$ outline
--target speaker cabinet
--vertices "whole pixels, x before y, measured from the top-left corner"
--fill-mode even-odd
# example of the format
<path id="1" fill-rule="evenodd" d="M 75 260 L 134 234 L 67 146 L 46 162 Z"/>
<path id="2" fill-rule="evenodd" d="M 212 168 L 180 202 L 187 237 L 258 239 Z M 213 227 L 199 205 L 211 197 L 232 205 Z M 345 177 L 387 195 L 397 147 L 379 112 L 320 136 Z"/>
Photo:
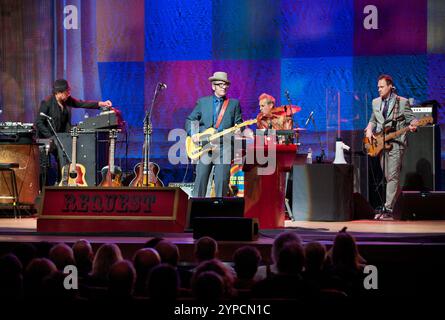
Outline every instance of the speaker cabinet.
<path id="1" fill-rule="evenodd" d="M 108 154 L 109 148 L 108 139 L 109 135 L 108 132 L 93 132 L 85 133 L 83 132 L 79 134 L 77 142 L 77 163 L 84 165 L 86 169 L 86 181 L 89 186 L 97 186 L 102 180 L 100 172 L 102 168 L 108 164 Z M 72 138 L 70 133 L 62 133 L 58 135 L 68 155 L 72 158 Z M 59 151 L 59 156 L 62 160 L 63 158 Z"/>
<path id="2" fill-rule="evenodd" d="M 401 173 L 401 181 L 402 190 L 411 191 L 429 191 L 440 190 L 441 161 L 440 132 L 440 128 L 437 124 L 418 128 L 416 133 L 407 133 L 408 147 L 404 155 Z"/>
<path id="3" fill-rule="evenodd" d="M 293 204 L 292 208 L 294 219 L 301 221 L 348 221 L 353 219 L 353 166 L 348 164 L 311 164 L 307 165 L 293 165 Z"/>
<path id="4" fill-rule="evenodd" d="M 258 221 L 256 218 L 226 217 L 198 217 L 194 219 L 194 226 L 193 235 L 194 239 L 198 239 L 204 236 L 209 236 L 216 240 L 229 241 L 252 241 L 257 240 L 259 228 Z"/>
<path id="5" fill-rule="evenodd" d="M 394 206 L 393 214 L 395 219 L 400 220 L 436 220 L 445 219 L 445 192 L 441 191 L 429 192 L 407 191 L 403 191 L 398 198 Z"/>
<path id="6" fill-rule="evenodd" d="M 187 217 L 188 224 L 186 229 L 194 229 L 194 222 L 197 217 L 244 217 L 244 198 L 232 197 L 216 197 L 214 198 L 190 198 L 189 203 Z"/>

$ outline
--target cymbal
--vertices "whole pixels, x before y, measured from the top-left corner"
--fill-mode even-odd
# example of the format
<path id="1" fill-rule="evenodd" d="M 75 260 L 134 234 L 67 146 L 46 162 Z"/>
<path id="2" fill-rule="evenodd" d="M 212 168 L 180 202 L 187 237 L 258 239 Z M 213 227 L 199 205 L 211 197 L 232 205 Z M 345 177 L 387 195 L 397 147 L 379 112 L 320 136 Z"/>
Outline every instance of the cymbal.
<path id="1" fill-rule="evenodd" d="M 285 114 L 287 109 L 288 114 L 294 114 L 300 111 L 301 111 L 301 107 L 294 105 L 286 105 L 288 106 L 283 105 L 283 106 L 276 107 L 272 109 L 272 113 L 276 113 L 281 114 L 281 113 Z"/>
<path id="2" fill-rule="evenodd" d="M 304 128 L 295 128 L 292 130 L 297 131 L 305 131 L 308 129 Z"/>

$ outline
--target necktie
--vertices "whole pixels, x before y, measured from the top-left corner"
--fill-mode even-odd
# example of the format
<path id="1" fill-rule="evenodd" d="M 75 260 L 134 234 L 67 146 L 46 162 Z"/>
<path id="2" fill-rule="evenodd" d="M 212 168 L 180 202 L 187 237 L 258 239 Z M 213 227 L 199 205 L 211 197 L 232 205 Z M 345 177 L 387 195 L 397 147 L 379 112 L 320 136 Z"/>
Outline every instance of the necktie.
<path id="1" fill-rule="evenodd" d="M 214 118 L 214 125 L 216 125 L 217 119 L 221 108 L 222 100 L 223 99 L 217 99 L 215 103 Z"/>
<path id="2" fill-rule="evenodd" d="M 386 119 L 387 114 L 389 106 L 389 100 L 385 100 L 384 105 L 384 107 L 382 113 L 383 117 Z"/>

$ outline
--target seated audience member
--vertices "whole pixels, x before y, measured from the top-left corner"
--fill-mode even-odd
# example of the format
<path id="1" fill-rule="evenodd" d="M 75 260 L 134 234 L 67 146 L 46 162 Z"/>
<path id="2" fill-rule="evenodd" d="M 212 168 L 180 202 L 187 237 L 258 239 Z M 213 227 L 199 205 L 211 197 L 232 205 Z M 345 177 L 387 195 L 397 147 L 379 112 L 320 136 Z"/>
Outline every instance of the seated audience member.
<path id="1" fill-rule="evenodd" d="M 43 289 L 43 279 L 52 273 L 57 271 L 57 267 L 51 260 L 44 258 L 34 258 L 28 265 L 25 271 L 24 278 L 25 298 L 32 300 L 37 299 L 39 300 L 43 298 L 41 292 Z"/>
<path id="2" fill-rule="evenodd" d="M 301 240 L 299 236 L 294 232 L 289 231 L 279 234 L 277 238 L 275 238 L 272 248 L 271 255 L 271 259 L 272 263 L 271 265 L 261 266 L 258 267 L 258 270 L 254 278 L 255 281 L 258 281 L 264 279 L 272 274 L 276 274 L 278 272 L 277 268 L 276 261 L 278 261 L 278 257 L 282 248 L 284 247 L 284 245 L 290 242 L 295 242 L 301 245 Z"/>
<path id="3" fill-rule="evenodd" d="M 255 247 L 251 246 L 244 246 L 236 250 L 233 256 L 234 267 L 236 275 L 234 286 L 237 289 L 250 289 L 253 285 L 255 283 L 254 278 L 261 260 L 261 256 L 259 252 Z"/>
<path id="4" fill-rule="evenodd" d="M 326 250 L 324 245 L 318 242 L 311 242 L 305 245 L 305 269 L 303 273 L 303 277 L 310 286 L 315 290 L 319 290 L 325 286 L 326 278 L 325 270 L 324 269 L 326 257 Z"/>
<path id="5" fill-rule="evenodd" d="M 133 258 L 133 262 L 136 273 L 136 279 L 134 295 L 137 296 L 148 296 L 146 285 L 147 287 L 148 276 L 150 272 L 153 268 L 161 263 L 161 259 L 158 253 L 155 249 L 151 248 L 143 248 L 136 251 Z"/>
<path id="6" fill-rule="evenodd" d="M 178 247 L 173 243 L 167 240 L 162 240 L 157 244 L 155 248 L 158 252 L 161 258 L 161 263 L 167 263 L 171 265 L 176 268 L 180 278 L 180 288 L 190 288 L 190 281 L 191 275 L 188 269 L 183 267 L 179 266 L 180 255 Z"/>
<path id="7" fill-rule="evenodd" d="M 66 276 L 62 271 L 58 270 L 58 271 L 53 272 L 45 277 L 42 281 L 42 295 L 47 301 L 68 302 L 73 302 L 78 296 L 78 290 L 74 289 L 67 290 L 64 285 L 64 283 Z"/>
<path id="8" fill-rule="evenodd" d="M 218 302 L 224 299 L 225 291 L 224 281 L 222 277 L 216 272 L 212 271 L 204 271 L 194 278 L 192 288 L 193 296 L 197 302 L 204 303 L 213 303 Z"/>
<path id="9" fill-rule="evenodd" d="M 225 299 L 229 299 L 234 297 L 236 292 L 233 287 L 234 281 L 234 277 L 230 269 L 223 263 L 217 259 L 213 259 L 211 260 L 205 261 L 198 266 L 195 271 L 192 277 L 191 284 L 193 289 L 194 283 L 201 273 L 208 271 L 212 271 L 217 273 L 218 275 L 222 277 L 223 282 L 224 286 L 224 295 L 223 295 Z"/>
<path id="10" fill-rule="evenodd" d="M 127 260 L 122 260 L 117 262 L 110 268 L 109 275 L 108 296 L 113 299 L 119 299 L 119 301 L 126 300 L 131 300 L 133 297 L 134 288 L 136 280 L 136 273 L 134 268 L 131 262 Z"/>
<path id="11" fill-rule="evenodd" d="M 0 257 L 0 301 L 17 301 L 23 299 L 23 276 L 22 274 L 23 270 L 22 265 L 20 261 L 15 255 L 10 253 Z"/>
<path id="12" fill-rule="evenodd" d="M 216 258 L 217 258 L 218 251 L 218 247 L 217 243 L 213 238 L 206 236 L 199 238 L 195 243 L 194 248 L 194 254 L 195 258 L 198 263 Z"/>
<path id="13" fill-rule="evenodd" d="M 149 275 L 148 282 L 148 294 L 150 298 L 155 301 L 170 302 L 175 301 L 178 295 L 179 287 L 179 277 L 176 268 L 169 264 L 162 263 L 162 264 L 155 266 L 151 271 Z"/>
<path id="14" fill-rule="evenodd" d="M 94 255 L 92 247 L 89 241 L 82 239 L 73 244 L 72 248 L 76 265 L 78 269 L 78 273 L 80 277 L 86 277 L 92 270 L 92 266 Z"/>
<path id="15" fill-rule="evenodd" d="M 307 296 L 309 297 L 311 294 L 305 284 L 302 277 L 302 273 L 304 265 L 304 250 L 301 244 L 294 241 L 291 241 L 284 245 L 284 247 L 280 250 L 277 262 L 277 273 L 255 284 L 252 288 L 252 296 L 259 298 L 277 298 L 298 299 L 302 299 Z"/>
<path id="16" fill-rule="evenodd" d="M 108 279 L 109 271 L 112 265 L 117 262 L 123 260 L 121 252 L 118 246 L 114 244 L 103 244 L 97 251 L 95 256 L 93 260 L 92 272 L 88 278 L 86 279 L 85 284 L 89 286 L 106 287 L 108 284 Z"/>
<path id="17" fill-rule="evenodd" d="M 357 295 L 361 293 L 363 289 L 363 279 L 364 275 L 363 273 L 364 265 L 360 263 L 365 260 L 360 255 L 354 238 L 348 232 L 340 232 L 336 235 L 331 252 L 331 264 L 329 273 L 331 285 L 330 286 L 342 291 L 351 296 Z"/>
<path id="18" fill-rule="evenodd" d="M 51 248 L 49 255 L 50 260 L 53 261 L 57 268 L 59 270 L 63 272 L 65 266 L 70 265 L 75 265 L 74 257 L 72 249 L 67 245 L 63 243 L 59 243 Z"/>

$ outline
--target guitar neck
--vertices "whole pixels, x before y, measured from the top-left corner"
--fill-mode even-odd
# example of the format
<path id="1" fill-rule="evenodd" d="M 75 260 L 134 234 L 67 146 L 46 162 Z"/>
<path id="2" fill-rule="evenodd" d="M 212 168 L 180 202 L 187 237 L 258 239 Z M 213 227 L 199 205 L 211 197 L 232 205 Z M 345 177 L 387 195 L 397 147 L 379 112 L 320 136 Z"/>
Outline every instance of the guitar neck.
<path id="1" fill-rule="evenodd" d="M 144 174 L 147 174 L 148 170 L 148 165 L 150 161 L 150 136 L 147 132 L 145 135 L 144 152 L 144 163 L 143 161 L 144 169 Z"/>
<path id="2" fill-rule="evenodd" d="M 390 140 L 394 139 L 410 130 L 409 126 L 407 126 L 403 128 L 391 133 L 389 133 L 386 135 L 385 136 L 385 142 Z M 417 127 L 425 126 L 426 124 L 433 123 L 433 118 L 430 116 L 426 116 L 428 117 L 424 117 L 417 122 Z"/>
<path id="3" fill-rule="evenodd" d="M 109 167 L 111 172 L 114 172 L 114 163 L 115 145 L 115 138 L 111 138 L 110 142 L 109 159 Z"/>
<path id="4" fill-rule="evenodd" d="M 392 140 L 405 133 L 408 131 L 409 131 L 409 127 L 405 127 L 405 128 L 400 129 L 394 132 L 386 134 L 385 137 L 385 141 L 387 141 Z"/>
<path id="5" fill-rule="evenodd" d="M 72 139 L 72 165 L 74 169 L 76 167 L 77 159 L 77 136 L 73 136 Z"/>
<path id="6" fill-rule="evenodd" d="M 217 139 L 227 134 L 235 131 L 239 128 L 249 125 L 255 122 L 256 122 L 256 118 L 255 120 L 249 120 L 242 123 L 238 125 L 235 125 L 235 126 L 224 130 L 211 136 L 211 140 Z"/>

